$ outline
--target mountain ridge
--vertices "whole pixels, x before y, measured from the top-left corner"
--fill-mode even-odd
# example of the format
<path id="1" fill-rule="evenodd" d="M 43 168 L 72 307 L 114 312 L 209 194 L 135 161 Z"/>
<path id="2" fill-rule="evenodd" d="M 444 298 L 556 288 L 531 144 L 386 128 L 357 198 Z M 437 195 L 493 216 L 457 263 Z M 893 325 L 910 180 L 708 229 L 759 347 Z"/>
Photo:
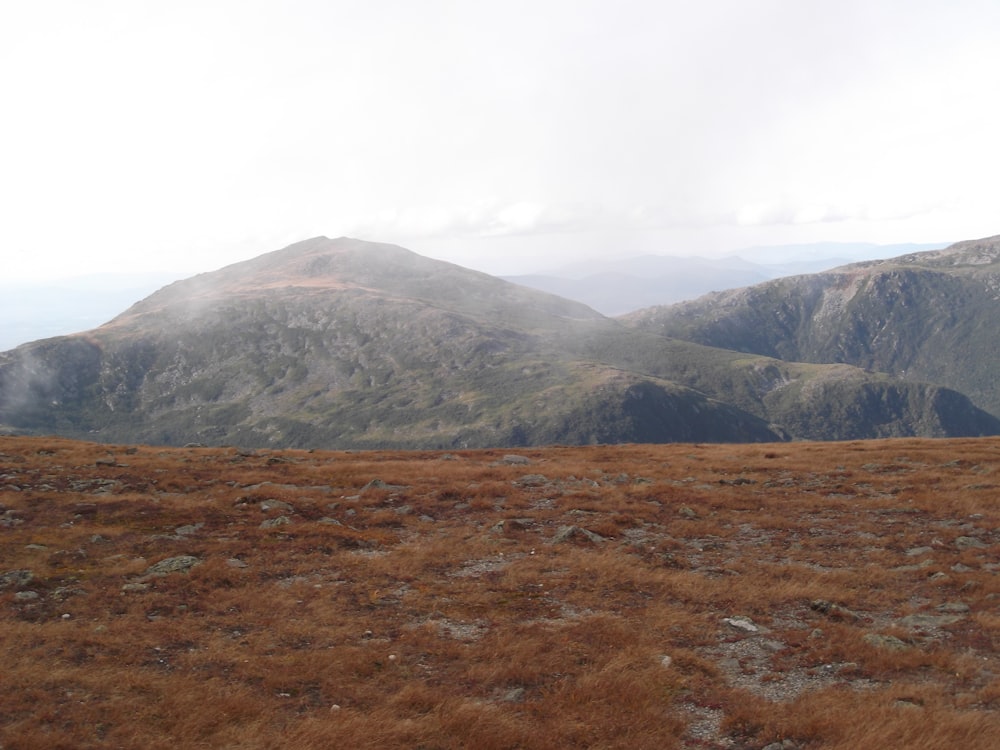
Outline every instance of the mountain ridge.
<path id="1" fill-rule="evenodd" d="M 991 323 L 1000 317 L 1000 236 L 956 243 L 944 249 L 907 254 L 897 258 L 853 263 L 824 273 L 778 279 L 747 288 L 708 294 L 696 300 L 642 310 L 619 319 L 634 327 L 689 341 L 788 360 L 821 364 L 844 363 L 910 380 L 933 382 L 961 391 L 993 415 L 1000 415 L 1000 396 L 995 381 L 1000 349 L 1000 331 Z"/>
<path id="2" fill-rule="evenodd" d="M 386 244 L 318 237 L 212 272 L 169 284 L 95 330 L 28 344 L 0 355 L 0 422 L 9 429 L 117 441 L 183 444 L 188 442 L 283 447 L 477 447 L 616 442 L 729 442 L 923 435 L 991 434 L 1000 431 L 1000 422 L 978 413 L 959 393 L 944 398 L 939 385 L 906 382 L 849 368 L 784 363 L 661 336 L 606 317 L 584 305 Z M 830 392 L 841 407 L 826 403 Z"/>

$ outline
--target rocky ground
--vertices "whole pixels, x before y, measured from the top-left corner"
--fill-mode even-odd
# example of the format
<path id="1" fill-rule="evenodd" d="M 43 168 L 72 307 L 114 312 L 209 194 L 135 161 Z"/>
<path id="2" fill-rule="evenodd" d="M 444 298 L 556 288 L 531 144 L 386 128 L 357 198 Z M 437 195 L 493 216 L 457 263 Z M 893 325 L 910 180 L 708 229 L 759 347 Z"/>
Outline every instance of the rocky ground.
<path id="1" fill-rule="evenodd" d="M 502 451 L 367 453 L 105 446 L 59 440 L 0 439 L 0 613 L 3 636 L 0 747 L 624 747 L 785 748 L 840 747 L 994 747 L 1000 732 L 1000 502 L 1000 442 L 995 439 L 746 445 L 603 446 Z"/>

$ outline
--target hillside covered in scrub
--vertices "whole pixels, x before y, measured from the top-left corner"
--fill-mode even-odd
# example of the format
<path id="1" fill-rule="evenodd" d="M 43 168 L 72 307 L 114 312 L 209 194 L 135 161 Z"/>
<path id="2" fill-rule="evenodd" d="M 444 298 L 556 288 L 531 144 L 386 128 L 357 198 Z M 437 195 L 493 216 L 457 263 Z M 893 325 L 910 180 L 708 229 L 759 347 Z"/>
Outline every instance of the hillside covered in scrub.
<path id="1" fill-rule="evenodd" d="M 662 328 L 607 318 L 584 305 L 387 245 L 348 239 L 315 238 L 257 258 L 166 286 L 95 330 L 26 344 L 0 355 L 0 429 L 10 434 L 51 434 L 102 441 L 288 448 L 458 448 L 635 442 L 755 442 L 794 439 L 850 439 L 911 436 L 952 437 L 1000 434 L 1000 420 L 941 383 L 868 370 L 838 361 L 802 363 L 739 350 L 663 334 Z"/>
<path id="2" fill-rule="evenodd" d="M 567 447 L 504 451 L 401 452 L 285 451 L 103 445 L 50 438 L 0 438 L 0 675 L 0 745 L 12 748 L 182 747 L 559 748 L 993 748 L 1000 733 L 1000 443 L 996 438 L 823 443 Z"/>
<path id="3" fill-rule="evenodd" d="M 827 272 L 777 279 L 745 288 L 715 293 L 687 302 L 642 310 L 624 318 L 639 329 L 706 345 L 798 362 L 837 363 L 889 374 L 905 380 L 934 382 L 966 394 L 979 408 L 1000 417 L 1000 389 L 996 375 L 1000 366 L 1000 236 L 957 243 L 945 249 L 912 253 L 889 259 L 851 264 Z"/>

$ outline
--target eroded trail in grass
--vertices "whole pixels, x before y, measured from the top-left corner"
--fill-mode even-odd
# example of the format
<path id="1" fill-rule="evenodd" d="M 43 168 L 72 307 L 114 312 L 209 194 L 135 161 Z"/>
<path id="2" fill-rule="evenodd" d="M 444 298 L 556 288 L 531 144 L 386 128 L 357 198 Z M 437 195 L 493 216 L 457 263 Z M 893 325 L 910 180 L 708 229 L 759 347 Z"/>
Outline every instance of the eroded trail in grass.
<path id="1" fill-rule="evenodd" d="M 761 747 L 784 740 L 784 747 L 992 747 L 1000 733 L 1000 440 L 903 440 L 828 444 L 612 446 L 445 453 L 243 452 L 232 449 L 114 448 L 60 440 L 0 438 L 0 676 L 0 746 L 23 748 L 145 747 L 560 748 Z"/>

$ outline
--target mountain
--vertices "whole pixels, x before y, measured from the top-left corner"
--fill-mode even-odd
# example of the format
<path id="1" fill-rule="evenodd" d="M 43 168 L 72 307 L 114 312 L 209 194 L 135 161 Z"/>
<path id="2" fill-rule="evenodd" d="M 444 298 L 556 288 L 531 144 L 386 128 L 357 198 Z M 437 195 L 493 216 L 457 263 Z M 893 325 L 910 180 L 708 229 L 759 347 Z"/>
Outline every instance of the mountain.
<path id="1" fill-rule="evenodd" d="M 681 258 L 665 256 L 643 256 L 623 260 L 611 267 L 579 278 L 552 274 L 505 276 L 506 280 L 582 302 L 606 315 L 619 315 L 644 307 L 688 299 L 709 291 L 753 284 L 771 277 L 754 265 L 738 259 L 723 261 L 695 258 Z"/>
<path id="2" fill-rule="evenodd" d="M 841 363 L 894 376 L 902 380 L 938 383 L 966 394 L 978 407 L 1000 417 L 1000 390 L 996 377 L 1000 364 L 1000 236 L 958 243 L 941 250 L 912 253 L 886 260 L 855 263 L 823 273 L 773 280 L 747 288 L 710 294 L 693 301 L 640 311 L 622 319 L 637 329 L 711 346 L 787 360 L 817 363 Z"/>
<path id="3" fill-rule="evenodd" d="M 755 262 L 748 261 L 738 255 L 719 259 L 657 255 L 647 255 L 609 260 L 581 260 L 543 274 L 502 277 L 509 281 L 582 302 L 606 315 L 614 316 L 626 314 L 644 308 L 690 300 L 711 292 L 749 286 L 780 277 L 824 271 L 855 260 L 878 258 L 921 250 L 941 249 L 941 244 L 878 245 L 870 243 L 813 243 L 796 245 L 753 247 L 745 251 Z"/>
<path id="4" fill-rule="evenodd" d="M 927 383 L 907 382 L 849 367 L 789 363 L 669 338 L 604 317 L 587 306 L 384 244 L 320 237 L 164 287 L 104 325 L 85 333 L 43 340 L 0 354 L 0 422 L 8 431 L 58 434 L 114 442 L 237 444 L 248 446 L 371 448 L 398 447 L 445 448 L 589 443 L 769 441 L 791 438 L 975 435 L 1000 432 L 1000 423 L 975 409 L 962 395 Z"/>

